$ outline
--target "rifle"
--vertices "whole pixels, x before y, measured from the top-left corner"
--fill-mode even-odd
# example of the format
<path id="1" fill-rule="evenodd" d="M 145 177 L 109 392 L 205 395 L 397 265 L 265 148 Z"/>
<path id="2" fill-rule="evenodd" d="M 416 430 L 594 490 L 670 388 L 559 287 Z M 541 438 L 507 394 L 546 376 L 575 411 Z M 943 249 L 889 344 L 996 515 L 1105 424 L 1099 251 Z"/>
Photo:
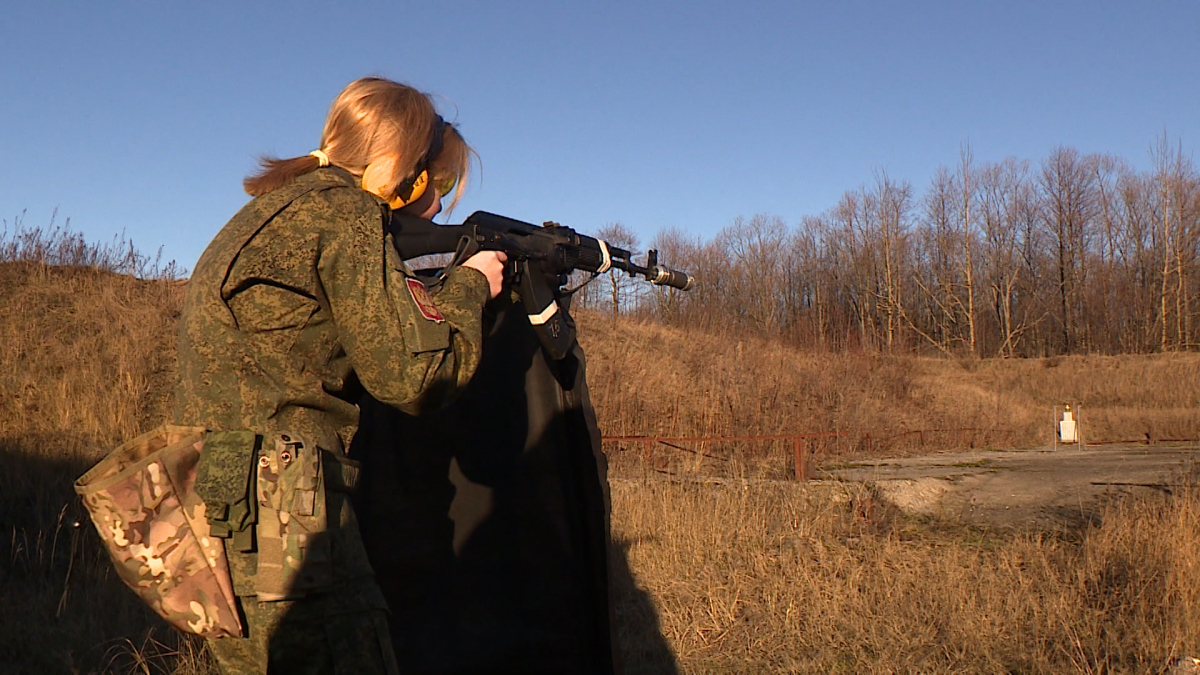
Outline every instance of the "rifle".
<path id="1" fill-rule="evenodd" d="M 548 355 L 556 361 L 565 357 L 575 342 L 575 324 L 559 303 L 600 274 L 613 269 L 625 271 L 631 276 L 640 276 L 654 284 L 688 291 L 695 282 L 690 275 L 658 264 L 657 251 L 650 249 L 644 266 L 633 262 L 630 252 L 556 223 L 548 222 L 541 226 L 478 210 L 459 225 L 439 225 L 425 219 L 394 212 L 386 228 L 400 256 L 406 260 L 432 254 L 453 253 L 455 258 L 433 281 L 439 284 L 446 270 L 481 250 L 505 251 L 508 256 L 506 276 L 513 281 L 533 327 Z M 565 289 L 570 273 L 576 270 L 590 272 L 593 276 L 575 288 Z"/>

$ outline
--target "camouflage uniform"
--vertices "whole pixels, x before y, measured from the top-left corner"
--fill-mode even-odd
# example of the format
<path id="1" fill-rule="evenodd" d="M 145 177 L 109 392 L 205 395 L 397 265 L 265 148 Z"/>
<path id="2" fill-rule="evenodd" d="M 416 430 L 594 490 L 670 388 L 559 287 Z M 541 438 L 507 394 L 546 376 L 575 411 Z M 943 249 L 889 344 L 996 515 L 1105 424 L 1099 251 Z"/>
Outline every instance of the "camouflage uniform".
<path id="1" fill-rule="evenodd" d="M 261 437 L 262 448 L 252 450 L 250 476 L 219 464 L 216 445 L 208 467 L 202 455 L 198 487 L 250 494 L 247 514 L 256 515 L 255 537 L 225 539 L 234 588 L 247 624 L 247 637 L 213 639 L 209 644 L 225 673 L 266 672 L 269 652 L 271 672 L 394 672 L 395 666 L 387 636 L 385 605 L 365 555 L 348 498 L 354 471 L 343 453 L 358 424 L 357 401 L 364 389 L 383 402 L 414 414 L 446 405 L 472 376 L 481 358 L 481 309 L 488 296 L 488 283 L 480 272 L 464 267 L 452 271 L 432 303 L 382 232 L 387 207 L 342 169 L 323 168 L 248 203 L 219 233 L 201 257 L 188 285 L 179 336 L 179 379 L 174 420 L 219 431 L 247 430 Z"/>

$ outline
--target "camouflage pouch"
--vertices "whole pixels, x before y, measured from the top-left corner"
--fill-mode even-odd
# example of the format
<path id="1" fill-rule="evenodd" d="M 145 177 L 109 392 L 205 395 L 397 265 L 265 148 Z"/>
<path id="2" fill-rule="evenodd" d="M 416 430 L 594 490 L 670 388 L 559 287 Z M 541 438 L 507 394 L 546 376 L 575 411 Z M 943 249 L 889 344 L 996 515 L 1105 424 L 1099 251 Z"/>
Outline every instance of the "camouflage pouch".
<path id="1" fill-rule="evenodd" d="M 75 490 L 81 497 L 122 580 L 168 622 L 183 631 L 209 638 L 243 635 L 222 540 L 210 536 L 205 504 L 193 491 L 197 464 L 205 439 L 205 428 L 165 425 L 120 446 L 75 482 Z"/>
<path id="2" fill-rule="evenodd" d="M 308 592 L 328 587 L 333 579 L 332 555 L 327 523 L 323 453 L 317 446 L 289 433 L 266 438 L 257 466 L 258 556 L 255 583 L 259 601 L 294 599 L 305 596 Z"/>

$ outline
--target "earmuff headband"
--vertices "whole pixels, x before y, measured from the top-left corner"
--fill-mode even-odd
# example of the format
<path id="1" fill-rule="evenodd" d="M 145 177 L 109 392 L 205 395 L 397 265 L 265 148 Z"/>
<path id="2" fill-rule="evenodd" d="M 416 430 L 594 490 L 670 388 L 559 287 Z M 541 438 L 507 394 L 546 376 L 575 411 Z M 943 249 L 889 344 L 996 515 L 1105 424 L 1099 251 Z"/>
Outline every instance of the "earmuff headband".
<path id="1" fill-rule="evenodd" d="M 435 115 L 433 134 L 429 147 L 417 166 L 417 171 L 414 177 L 403 182 L 396 188 L 396 197 L 389 202 L 389 206 L 393 209 L 399 209 L 420 199 L 425 192 L 429 184 L 428 163 L 441 152 L 443 145 L 443 138 L 445 127 L 444 119 L 439 115 Z"/>

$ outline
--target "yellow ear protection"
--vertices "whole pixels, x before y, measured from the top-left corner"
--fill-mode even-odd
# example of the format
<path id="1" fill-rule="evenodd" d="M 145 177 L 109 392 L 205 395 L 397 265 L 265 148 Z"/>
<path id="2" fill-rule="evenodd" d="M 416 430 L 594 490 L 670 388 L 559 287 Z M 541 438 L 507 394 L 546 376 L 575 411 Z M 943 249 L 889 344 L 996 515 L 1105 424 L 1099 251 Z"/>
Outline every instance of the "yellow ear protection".
<path id="1" fill-rule="evenodd" d="M 428 175 L 428 170 L 422 167 L 414 177 L 403 182 L 396 188 L 396 197 L 391 200 L 389 204 L 393 209 L 397 209 L 414 202 L 420 199 L 424 194 L 429 184 Z"/>
<path id="2" fill-rule="evenodd" d="M 445 123 L 442 117 L 436 116 L 431 144 L 419 163 L 414 176 L 406 180 L 396 187 L 395 196 L 387 202 L 394 211 L 421 199 L 429 185 L 428 163 L 442 151 Z M 382 186 L 388 176 L 392 175 L 392 170 L 395 160 L 386 158 L 371 163 L 363 173 L 362 184 L 364 189 L 380 196 Z"/>

